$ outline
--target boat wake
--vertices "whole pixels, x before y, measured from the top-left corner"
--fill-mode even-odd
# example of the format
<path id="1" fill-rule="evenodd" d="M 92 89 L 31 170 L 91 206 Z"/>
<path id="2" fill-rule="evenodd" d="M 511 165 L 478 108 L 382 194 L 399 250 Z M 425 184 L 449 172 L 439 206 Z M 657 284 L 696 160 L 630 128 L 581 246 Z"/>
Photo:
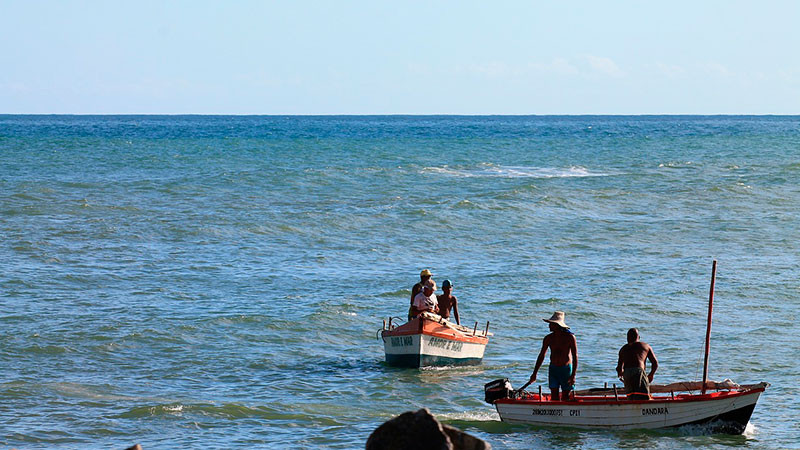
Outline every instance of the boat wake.
<path id="1" fill-rule="evenodd" d="M 755 427 L 749 421 L 744 432 L 740 432 L 740 426 L 734 422 L 718 421 L 713 421 L 708 423 L 685 425 L 674 428 L 681 436 L 707 436 L 719 434 L 734 435 L 743 435 L 744 438 L 749 439 L 754 438 Z"/>
<path id="2" fill-rule="evenodd" d="M 477 429 L 487 433 L 506 433 L 521 426 L 500 421 L 499 415 L 493 411 L 465 411 L 461 413 L 437 414 L 437 419 L 446 424 L 464 430 L 473 429 Z"/>

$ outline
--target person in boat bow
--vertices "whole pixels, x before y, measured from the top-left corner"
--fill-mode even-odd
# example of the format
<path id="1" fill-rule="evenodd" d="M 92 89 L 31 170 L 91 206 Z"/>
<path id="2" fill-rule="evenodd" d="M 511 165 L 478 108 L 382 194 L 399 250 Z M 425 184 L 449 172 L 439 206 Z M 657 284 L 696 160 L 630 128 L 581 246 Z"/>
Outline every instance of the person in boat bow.
<path id="1" fill-rule="evenodd" d="M 443 294 L 437 296 L 439 307 L 439 314 L 445 319 L 450 319 L 450 309 L 452 309 L 455 317 L 456 323 L 460 325 L 460 320 L 459 316 L 457 298 L 452 295 L 453 284 L 448 278 L 442 282 Z"/>
<path id="2" fill-rule="evenodd" d="M 649 384 L 653 381 L 655 373 L 658 367 L 658 362 L 650 345 L 639 340 L 639 331 L 635 328 L 630 328 L 627 334 L 627 343 L 620 350 L 616 370 L 619 377 L 624 383 L 625 389 L 629 399 L 634 400 L 650 400 L 650 389 Z M 651 367 L 650 373 L 645 376 L 645 371 L 646 359 L 650 359 Z"/>
<path id="3" fill-rule="evenodd" d="M 439 309 L 437 297 L 434 293 L 436 288 L 435 282 L 432 280 L 425 281 L 425 283 L 421 292 L 415 297 L 413 307 L 413 313 L 412 317 L 415 317 L 421 313 L 426 312 L 438 313 Z"/>
<path id="4" fill-rule="evenodd" d="M 423 289 L 424 284 L 429 281 L 433 281 L 432 276 L 433 276 L 432 272 L 428 269 L 423 269 L 420 274 L 420 282 L 416 283 L 412 288 L 409 311 L 408 312 L 408 321 L 416 315 L 414 312 L 414 302 L 416 297 Z"/>
<path id="5" fill-rule="evenodd" d="M 547 351 L 549 348 L 551 358 L 548 373 L 548 383 L 551 390 L 551 401 L 559 401 L 559 391 L 561 391 L 560 400 L 567 401 L 574 388 L 578 362 L 577 343 L 576 338 L 564 321 L 565 313 L 557 310 L 550 319 L 542 319 L 549 324 L 550 333 L 545 337 L 537 359 L 535 367 L 528 384 L 536 381 L 538 372 L 544 360 Z"/>

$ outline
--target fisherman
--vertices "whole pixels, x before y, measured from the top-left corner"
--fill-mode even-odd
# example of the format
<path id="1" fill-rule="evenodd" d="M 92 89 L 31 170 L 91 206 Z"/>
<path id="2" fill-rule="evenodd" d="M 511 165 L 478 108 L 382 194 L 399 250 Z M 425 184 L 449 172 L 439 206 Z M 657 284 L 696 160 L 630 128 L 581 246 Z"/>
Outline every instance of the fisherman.
<path id="1" fill-rule="evenodd" d="M 412 306 L 413 312 L 412 318 L 423 312 L 439 313 L 439 309 L 437 297 L 434 294 L 436 287 L 434 280 L 428 280 L 424 283 L 422 291 L 415 298 Z"/>
<path id="2" fill-rule="evenodd" d="M 546 352 L 549 348 L 551 358 L 548 373 L 548 383 L 551 390 L 551 401 L 559 401 L 559 391 L 562 391 L 560 399 L 566 402 L 574 388 L 578 362 L 577 345 L 576 338 L 564 321 L 565 313 L 561 311 L 555 311 L 551 318 L 542 320 L 549 323 L 550 333 L 543 340 L 543 344 L 538 356 L 534 370 L 526 386 L 536 381 L 538 372 L 544 360 Z"/>
<path id="3" fill-rule="evenodd" d="M 415 316 L 413 308 L 415 298 L 422 290 L 424 283 L 429 280 L 433 281 L 432 278 L 432 272 L 428 269 L 423 269 L 420 274 L 420 282 L 416 283 L 412 288 L 410 300 L 410 306 L 408 312 L 408 320 Z"/>
<path id="4" fill-rule="evenodd" d="M 620 350 L 616 370 L 619 377 L 624 383 L 625 389 L 629 399 L 634 400 L 650 400 L 650 389 L 649 384 L 653 382 L 654 375 L 658 367 L 658 362 L 654 353 L 650 345 L 639 340 L 639 331 L 635 328 L 630 328 L 627 333 L 627 343 Z M 650 373 L 645 376 L 646 359 L 650 359 L 651 367 Z"/>
<path id="5" fill-rule="evenodd" d="M 460 320 L 459 316 L 457 298 L 452 295 L 453 284 L 448 278 L 442 282 L 443 294 L 437 296 L 439 307 L 439 313 L 444 319 L 449 319 L 450 315 L 450 311 L 452 308 L 456 322 L 456 323 L 460 325 Z"/>

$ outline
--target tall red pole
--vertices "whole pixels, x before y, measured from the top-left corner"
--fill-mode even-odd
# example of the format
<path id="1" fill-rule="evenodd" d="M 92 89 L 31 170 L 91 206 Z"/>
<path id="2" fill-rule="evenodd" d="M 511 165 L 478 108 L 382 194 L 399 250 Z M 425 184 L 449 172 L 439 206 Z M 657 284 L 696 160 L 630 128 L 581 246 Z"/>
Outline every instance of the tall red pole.
<path id="1" fill-rule="evenodd" d="M 708 379 L 708 367 L 710 348 L 710 337 L 712 318 L 713 300 L 717 260 L 713 260 L 711 282 L 710 286 L 708 310 L 707 325 L 705 344 L 705 354 L 701 394 L 706 394 L 706 383 Z"/>

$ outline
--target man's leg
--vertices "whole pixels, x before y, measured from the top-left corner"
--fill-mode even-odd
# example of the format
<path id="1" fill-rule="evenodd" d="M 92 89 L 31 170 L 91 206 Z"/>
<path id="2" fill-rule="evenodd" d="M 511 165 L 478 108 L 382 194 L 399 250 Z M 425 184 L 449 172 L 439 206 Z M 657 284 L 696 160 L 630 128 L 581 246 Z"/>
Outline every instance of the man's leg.
<path id="1" fill-rule="evenodd" d="M 555 389 L 551 389 L 551 401 L 558 401 L 559 399 L 559 388 L 553 388 Z"/>

